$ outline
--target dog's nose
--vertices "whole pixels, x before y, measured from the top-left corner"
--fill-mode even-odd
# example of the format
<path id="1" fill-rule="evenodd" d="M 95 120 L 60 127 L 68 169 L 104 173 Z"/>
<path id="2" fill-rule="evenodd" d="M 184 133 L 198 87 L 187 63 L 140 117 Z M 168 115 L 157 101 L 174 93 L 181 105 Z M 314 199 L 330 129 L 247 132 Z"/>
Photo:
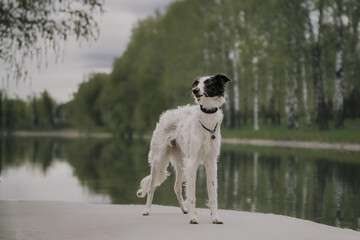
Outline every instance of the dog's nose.
<path id="1" fill-rule="evenodd" d="M 196 88 L 192 90 L 193 94 L 198 94 L 199 92 L 199 88 Z"/>

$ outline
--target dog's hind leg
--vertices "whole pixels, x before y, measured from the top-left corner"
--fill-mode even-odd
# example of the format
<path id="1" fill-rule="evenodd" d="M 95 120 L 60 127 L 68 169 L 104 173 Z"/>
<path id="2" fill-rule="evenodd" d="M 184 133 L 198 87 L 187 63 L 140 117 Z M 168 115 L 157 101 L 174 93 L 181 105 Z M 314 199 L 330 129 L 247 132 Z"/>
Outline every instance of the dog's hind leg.
<path id="1" fill-rule="evenodd" d="M 171 157 L 171 161 L 176 173 L 176 178 L 174 188 L 175 193 L 179 202 L 180 207 L 183 213 L 186 214 L 188 213 L 188 210 L 185 203 L 183 199 L 182 193 L 183 177 L 183 157 L 181 153 L 180 149 L 175 149 L 174 147 Z"/>
<path id="2" fill-rule="evenodd" d="M 169 160 L 168 151 L 165 151 L 158 159 L 158 161 L 156 161 L 152 162 L 151 172 L 150 179 L 150 185 L 148 189 L 146 207 L 143 213 L 144 217 L 145 216 L 149 215 L 151 206 L 153 199 L 155 188 L 161 185 L 164 180 L 165 182 L 165 180 L 169 174 L 166 170 L 169 163 Z"/>
<path id="3" fill-rule="evenodd" d="M 145 216 L 149 215 L 151 206 L 153 199 L 155 189 L 156 171 L 155 172 L 154 167 L 151 168 L 151 172 L 150 179 L 151 177 L 149 190 L 147 194 L 147 196 L 146 207 L 143 212 L 143 216 Z"/>

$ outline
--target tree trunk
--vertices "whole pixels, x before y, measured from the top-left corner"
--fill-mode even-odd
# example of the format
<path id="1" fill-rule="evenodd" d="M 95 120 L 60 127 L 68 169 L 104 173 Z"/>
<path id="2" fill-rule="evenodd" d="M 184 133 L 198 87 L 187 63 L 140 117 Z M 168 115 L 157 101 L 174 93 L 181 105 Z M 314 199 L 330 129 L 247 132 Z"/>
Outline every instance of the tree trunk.
<path id="1" fill-rule="evenodd" d="M 221 0 L 216 1 L 219 9 L 218 20 L 218 21 L 220 33 L 220 44 L 221 68 L 223 73 L 227 73 L 227 57 L 226 40 L 226 33 L 224 21 L 223 16 L 223 10 L 222 5 L 223 7 L 223 1 Z M 232 119 L 233 113 L 233 108 L 231 99 L 232 95 L 230 90 L 229 88 L 228 94 L 224 97 L 226 98 L 225 111 L 225 123 L 228 127 L 232 128 L 233 126 L 233 117 Z"/>
<path id="2" fill-rule="evenodd" d="M 208 32 L 207 34 L 205 31 L 204 36 L 204 45 L 203 54 L 205 66 L 205 72 L 208 73 L 210 68 L 210 53 L 208 48 L 207 47 L 209 40 Z"/>
<path id="3" fill-rule="evenodd" d="M 243 84 L 244 82 L 243 87 L 243 125 L 246 125 L 247 123 L 247 115 L 248 111 L 247 104 L 247 78 L 244 77 L 243 80 Z"/>
<path id="4" fill-rule="evenodd" d="M 273 125 L 274 123 L 274 105 L 273 88 L 273 77 L 270 71 L 268 77 L 267 93 L 267 97 L 268 107 L 266 111 L 266 118 L 270 118 Z"/>
<path id="5" fill-rule="evenodd" d="M 287 115 L 287 125 L 289 129 L 299 128 L 298 115 L 298 105 L 297 94 L 298 88 L 296 76 L 297 74 L 295 63 L 293 69 L 291 76 L 290 77 L 287 70 L 285 71 L 286 89 L 285 110 L 285 111 Z"/>
<path id="6" fill-rule="evenodd" d="M 307 127 L 311 127 L 311 117 L 309 112 L 308 103 L 308 94 L 306 76 L 305 60 L 304 56 L 302 59 L 303 59 L 301 66 L 301 72 L 303 96 L 303 104 L 306 121 L 306 123 Z"/>
<path id="7" fill-rule="evenodd" d="M 276 100 L 275 109 L 275 125 L 280 125 L 281 123 L 280 104 L 281 106 L 281 97 L 280 99 L 281 93 L 280 88 L 279 84 L 278 84 L 275 89 L 276 89 L 277 96 Z"/>
<path id="8" fill-rule="evenodd" d="M 287 118 L 287 126 L 288 128 L 292 128 L 292 121 L 293 117 L 291 116 L 292 112 L 292 111 L 289 110 L 291 109 L 290 102 L 290 79 L 289 74 L 287 68 L 285 71 L 285 111 Z"/>
<path id="9" fill-rule="evenodd" d="M 335 83 L 335 88 L 333 100 L 334 115 L 335 125 L 335 129 L 339 129 L 344 127 L 343 109 L 344 95 L 344 88 L 343 65 L 343 34 L 342 11 L 342 0 L 336 0 L 336 7 L 335 20 L 337 33 L 336 42 L 336 53 L 335 76 L 336 74 Z"/>
<path id="10" fill-rule="evenodd" d="M 39 119 L 37 105 L 37 101 L 35 97 L 34 97 L 32 101 L 33 103 L 33 125 L 36 129 L 38 127 L 39 123 Z"/>
<path id="11" fill-rule="evenodd" d="M 299 120 L 298 101 L 298 76 L 297 63 L 295 63 L 293 67 L 292 78 L 292 91 L 291 98 L 293 114 L 294 118 L 294 128 L 298 128 L 299 126 Z"/>
<path id="12" fill-rule="evenodd" d="M 258 73 L 257 64 L 258 60 L 257 57 L 254 57 L 253 62 L 253 68 L 254 80 L 254 84 L 253 103 L 253 118 L 254 130 L 257 131 L 259 130 L 258 119 L 258 80 L 259 82 L 258 76 L 259 78 Z"/>
<path id="13" fill-rule="evenodd" d="M 315 43 L 312 50 L 312 58 L 314 70 L 314 82 L 316 103 L 317 117 L 317 123 L 320 131 L 321 130 L 327 130 L 328 128 L 327 106 L 326 105 L 324 95 L 324 91 L 322 75 L 320 62 L 321 52 L 321 48 L 319 45 L 319 43 Z"/>
<path id="14" fill-rule="evenodd" d="M 324 1 L 320 0 L 318 6 L 319 15 L 316 23 L 312 19 L 311 15 L 311 11 L 312 10 L 308 9 L 308 16 L 307 16 L 310 29 L 311 39 L 311 54 L 313 70 L 314 89 L 315 111 L 315 115 L 316 121 L 320 130 L 328 130 L 328 124 L 327 107 L 325 101 L 324 94 L 324 90 L 321 65 L 321 34 L 323 26 L 322 20 L 323 14 Z M 317 31 L 314 31 L 316 27 Z"/>
<path id="15" fill-rule="evenodd" d="M 352 30 L 350 42 L 350 49 L 349 53 L 350 57 L 350 86 L 348 98 L 349 98 L 348 104 L 347 109 L 348 107 L 348 114 L 351 118 L 355 118 L 360 116 L 360 112 L 359 105 L 360 101 L 359 90 L 356 86 L 357 75 L 356 73 L 358 56 L 357 45 L 358 47 L 359 37 L 358 30 L 360 26 L 360 2 L 356 1 L 356 6 L 352 15 L 351 28 Z"/>
<path id="16" fill-rule="evenodd" d="M 238 46 L 239 42 L 235 42 L 234 47 L 232 53 L 232 59 L 231 57 L 233 68 L 233 84 L 232 82 L 233 90 L 233 94 L 234 118 L 234 127 L 236 128 L 240 128 L 241 126 L 240 116 L 239 97 L 239 68 L 239 51 Z"/>

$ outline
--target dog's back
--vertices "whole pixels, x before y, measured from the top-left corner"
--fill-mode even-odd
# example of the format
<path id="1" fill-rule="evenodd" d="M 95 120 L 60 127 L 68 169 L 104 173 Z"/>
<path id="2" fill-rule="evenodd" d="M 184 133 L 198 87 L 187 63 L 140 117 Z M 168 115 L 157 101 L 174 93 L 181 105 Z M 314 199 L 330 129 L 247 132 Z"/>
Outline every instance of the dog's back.
<path id="1" fill-rule="evenodd" d="M 153 169 L 157 169 L 159 170 L 156 176 L 153 176 L 155 182 L 155 186 L 159 186 L 166 179 L 169 174 L 166 170 L 168 166 L 171 155 L 176 155 L 181 156 L 182 152 L 178 145 L 176 137 L 177 131 L 184 127 L 185 122 L 183 121 L 190 119 L 194 113 L 195 106 L 186 105 L 175 109 L 168 110 L 162 113 L 157 124 L 152 136 L 150 150 L 148 156 L 148 161 L 151 166 L 157 166 Z M 150 187 L 151 177 L 154 173 L 146 177 L 141 181 L 140 188 L 137 193 L 138 197 L 145 197 L 148 193 Z"/>
<path id="2" fill-rule="evenodd" d="M 160 117 L 159 121 L 156 126 L 156 128 L 153 134 L 151 142 L 151 150 L 149 153 L 149 161 L 151 164 L 154 160 L 152 152 L 154 151 L 158 152 L 162 149 L 166 149 L 168 147 L 174 147 L 179 141 L 175 136 L 180 136 L 179 131 L 184 131 L 184 129 L 190 130 L 188 126 L 193 119 L 195 112 L 196 105 L 185 105 L 187 106 L 182 106 L 175 109 L 168 110 L 163 113 Z"/>

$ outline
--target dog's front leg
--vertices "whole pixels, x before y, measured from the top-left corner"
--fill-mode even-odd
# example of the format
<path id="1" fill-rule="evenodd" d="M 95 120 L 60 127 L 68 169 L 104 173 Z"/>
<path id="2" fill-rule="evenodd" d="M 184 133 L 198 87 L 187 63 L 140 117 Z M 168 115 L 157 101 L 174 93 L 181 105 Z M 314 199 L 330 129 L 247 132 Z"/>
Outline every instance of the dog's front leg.
<path id="1" fill-rule="evenodd" d="M 205 165 L 207 177 L 207 185 L 209 201 L 208 205 L 210 209 L 212 222 L 215 224 L 223 224 L 223 223 L 218 214 L 217 197 L 217 168 L 216 159 L 212 159 L 209 161 L 205 161 Z"/>
<path id="2" fill-rule="evenodd" d="M 186 192 L 188 207 L 189 215 L 191 224 L 198 224 L 198 221 L 196 215 L 195 203 L 196 203 L 195 189 L 196 185 L 196 177 L 198 166 L 197 160 L 193 158 L 191 159 L 190 157 L 186 171 Z"/>

